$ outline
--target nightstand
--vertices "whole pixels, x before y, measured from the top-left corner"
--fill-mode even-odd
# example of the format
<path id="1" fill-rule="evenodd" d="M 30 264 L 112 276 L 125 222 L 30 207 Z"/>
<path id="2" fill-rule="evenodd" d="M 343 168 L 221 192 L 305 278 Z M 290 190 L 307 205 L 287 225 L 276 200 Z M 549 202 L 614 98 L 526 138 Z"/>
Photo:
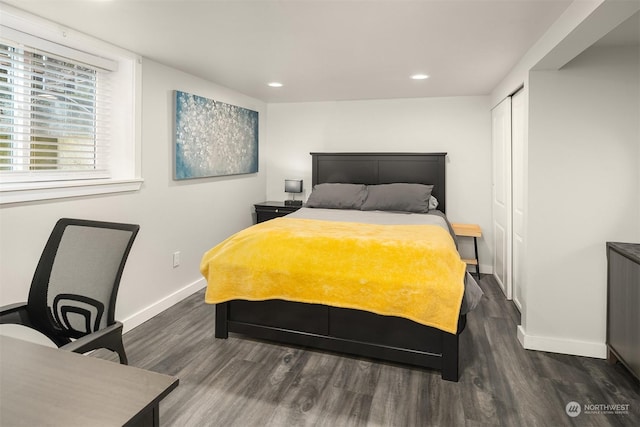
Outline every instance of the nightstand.
<path id="1" fill-rule="evenodd" d="M 285 202 L 273 201 L 268 201 L 260 203 L 254 205 L 256 213 L 257 219 L 257 224 L 275 218 L 284 216 L 288 214 L 296 211 L 302 207 L 302 206 L 285 205 Z"/>
<path id="2" fill-rule="evenodd" d="M 482 231 L 479 225 L 475 224 L 470 224 L 452 223 L 451 225 L 457 237 L 471 237 L 474 239 L 474 243 L 475 257 L 472 259 L 461 259 L 468 265 L 475 265 L 478 278 L 480 277 L 479 260 L 478 255 L 477 238 L 482 237 Z"/>

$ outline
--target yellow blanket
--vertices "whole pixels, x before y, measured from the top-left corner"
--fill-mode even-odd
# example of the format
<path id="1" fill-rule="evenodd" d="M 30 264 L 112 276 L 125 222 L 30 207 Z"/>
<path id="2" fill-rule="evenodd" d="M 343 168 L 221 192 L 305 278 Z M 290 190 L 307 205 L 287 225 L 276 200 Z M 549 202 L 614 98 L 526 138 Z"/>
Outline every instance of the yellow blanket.
<path id="1" fill-rule="evenodd" d="M 238 299 L 251 300 L 279 299 L 308 303 L 316 303 L 402 317 L 455 334 L 464 288 L 465 264 L 461 261 L 453 240 L 447 231 L 437 225 L 378 225 L 291 218 L 278 218 L 255 225 L 237 233 L 204 254 L 201 264 L 201 272 L 208 281 L 205 302 L 212 304 Z"/>

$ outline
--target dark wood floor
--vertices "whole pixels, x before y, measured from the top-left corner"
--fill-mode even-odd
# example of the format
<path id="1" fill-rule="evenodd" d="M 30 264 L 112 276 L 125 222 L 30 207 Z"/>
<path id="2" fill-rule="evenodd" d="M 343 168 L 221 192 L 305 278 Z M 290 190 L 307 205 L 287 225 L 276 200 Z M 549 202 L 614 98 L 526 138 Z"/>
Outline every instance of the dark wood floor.
<path id="1" fill-rule="evenodd" d="M 436 372 L 240 338 L 233 335 L 227 340 L 214 339 L 214 307 L 203 303 L 203 292 L 197 293 L 126 334 L 125 344 L 131 365 L 180 377 L 180 385 L 161 404 L 161 425 L 169 426 L 387 426 L 640 426 L 640 388 L 622 366 L 609 364 L 603 360 L 523 350 L 517 339 L 518 312 L 505 298 L 491 277 L 484 277 L 481 283 L 485 296 L 477 309 L 468 315 L 467 328 L 461 336 L 462 371 L 460 383 L 444 382 Z M 602 405 L 609 404 L 628 405 L 628 413 L 604 414 L 585 413 L 586 404 Z M 582 404 L 583 412 L 574 418 L 568 416 L 564 407 L 572 401 Z M 111 354 L 99 353 L 98 357 L 115 358 Z"/>

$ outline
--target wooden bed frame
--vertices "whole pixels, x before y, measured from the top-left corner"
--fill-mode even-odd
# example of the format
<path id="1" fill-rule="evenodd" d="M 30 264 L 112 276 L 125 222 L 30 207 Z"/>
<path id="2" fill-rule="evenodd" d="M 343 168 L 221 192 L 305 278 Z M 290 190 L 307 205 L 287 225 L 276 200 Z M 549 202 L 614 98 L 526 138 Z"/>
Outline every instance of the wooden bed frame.
<path id="1" fill-rule="evenodd" d="M 216 305 L 215 337 L 227 338 L 230 331 L 256 338 L 344 353 L 440 370 L 443 380 L 458 381 L 458 337 L 465 327 L 466 315 L 460 315 L 457 334 L 452 334 L 405 319 L 392 316 L 383 316 L 364 311 L 278 300 L 258 301 L 236 300 Z M 438 209 L 444 213 L 446 208 L 445 175 L 445 153 L 311 153 L 313 161 L 312 184 L 332 182 L 374 184 L 398 182 L 430 184 L 434 185 L 433 195 L 440 201 Z"/>

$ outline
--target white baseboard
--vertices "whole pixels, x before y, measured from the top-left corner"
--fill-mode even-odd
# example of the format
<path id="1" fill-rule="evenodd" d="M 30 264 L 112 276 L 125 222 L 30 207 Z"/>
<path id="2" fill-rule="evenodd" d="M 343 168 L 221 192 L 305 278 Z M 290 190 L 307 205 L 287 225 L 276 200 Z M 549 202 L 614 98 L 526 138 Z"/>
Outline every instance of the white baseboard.
<path id="1" fill-rule="evenodd" d="M 127 318 L 122 321 L 123 325 L 123 332 L 127 332 L 143 323 L 170 307 L 181 301 L 196 292 L 200 290 L 206 286 L 206 280 L 203 278 L 192 283 L 160 300 L 138 312 Z"/>
<path id="2" fill-rule="evenodd" d="M 525 349 L 572 355 L 597 358 L 605 359 L 607 356 L 607 349 L 605 343 L 583 341 L 528 335 L 521 324 L 517 326 L 517 337 L 520 343 Z"/>

